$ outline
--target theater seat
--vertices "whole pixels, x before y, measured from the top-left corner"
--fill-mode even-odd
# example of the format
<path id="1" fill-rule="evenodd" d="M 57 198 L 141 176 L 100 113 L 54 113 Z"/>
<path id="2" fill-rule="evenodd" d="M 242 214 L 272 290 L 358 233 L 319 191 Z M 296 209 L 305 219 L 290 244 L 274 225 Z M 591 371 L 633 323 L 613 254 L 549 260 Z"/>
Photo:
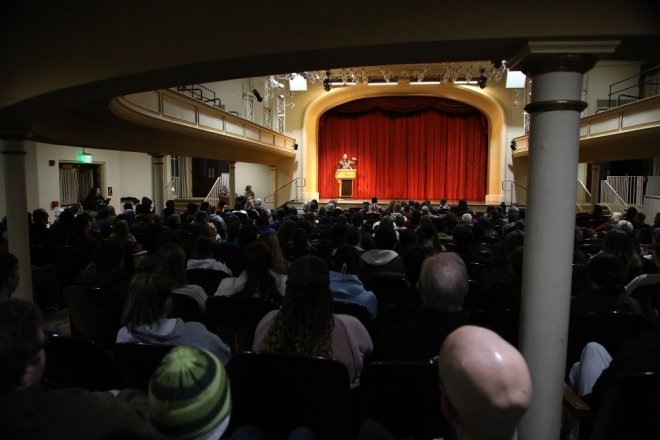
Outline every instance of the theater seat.
<path id="1" fill-rule="evenodd" d="M 68 336 L 54 333 L 47 336 L 47 342 L 44 348 L 46 355 L 46 368 L 44 376 L 45 381 L 49 386 L 59 388 L 78 387 L 93 391 L 104 391 L 123 388 L 123 383 L 110 353 L 99 344 L 88 339 Z"/>
<path id="2" fill-rule="evenodd" d="M 123 305 L 123 299 L 111 291 L 93 287 L 73 286 L 66 286 L 63 292 L 65 300 L 68 306 L 72 335 L 97 341 L 107 348 L 112 348 L 116 340 L 117 333 L 120 327 L 120 322 Z"/>
<path id="3" fill-rule="evenodd" d="M 147 392 L 149 380 L 152 374 L 158 366 L 163 358 L 173 347 L 172 345 L 159 344 L 137 343 L 117 343 L 113 350 L 117 368 L 123 380 L 128 388 L 134 388 Z"/>
<path id="4" fill-rule="evenodd" d="M 433 364 L 429 362 L 375 362 L 367 364 L 362 372 L 360 386 L 360 419 L 370 418 L 387 428 L 397 439 L 410 437 L 420 440 L 428 440 L 446 437 L 449 433 L 449 424 L 442 415 L 438 373 Z"/>
<path id="5" fill-rule="evenodd" d="M 255 425 L 264 433 L 266 439 L 284 439 L 293 428 L 303 426 L 313 430 L 319 440 L 328 439 L 343 440 L 353 438 L 354 428 L 351 407 L 349 379 L 348 372 L 345 366 L 337 361 L 328 359 L 284 354 L 244 352 L 234 355 L 226 367 L 231 381 L 232 401 L 232 428 L 247 425 Z"/>

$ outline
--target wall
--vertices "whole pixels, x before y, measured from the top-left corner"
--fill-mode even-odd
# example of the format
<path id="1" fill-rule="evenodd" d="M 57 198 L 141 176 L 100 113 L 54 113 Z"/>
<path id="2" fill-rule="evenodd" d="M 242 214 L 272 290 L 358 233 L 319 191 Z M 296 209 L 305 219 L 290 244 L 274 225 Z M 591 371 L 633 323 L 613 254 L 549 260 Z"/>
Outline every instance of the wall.
<path id="1" fill-rule="evenodd" d="M 584 75 L 584 81 L 588 106 L 585 112 L 585 116 L 595 114 L 599 109 L 597 102 L 599 100 L 607 100 L 610 92 L 610 85 L 639 74 L 642 62 L 612 61 L 599 61 L 592 69 Z M 637 80 L 634 79 L 615 86 L 621 88 L 636 84 Z M 633 95 L 637 93 L 637 89 L 632 89 L 625 92 Z M 600 109 L 608 109 L 601 106 Z"/>
<path id="2" fill-rule="evenodd" d="M 236 194 L 243 195 L 246 186 L 251 184 L 256 197 L 263 199 L 267 195 L 271 194 L 274 190 L 270 165 L 256 164 L 236 162 Z M 273 203 L 266 204 L 266 208 L 273 208 Z"/>
<path id="3" fill-rule="evenodd" d="M 117 210 L 121 207 L 120 198 L 127 196 L 139 198 L 146 196 L 153 199 L 151 158 L 148 154 L 95 149 L 86 148 L 85 151 L 93 154 L 93 163 L 104 165 L 105 171 L 105 182 L 102 189 L 102 194 L 107 197 L 107 187 L 113 187 L 113 193 L 111 203 Z M 28 163 L 28 208 L 32 210 L 41 207 L 51 211 L 51 201 L 59 201 L 60 197 L 59 189 L 59 162 L 74 162 L 82 148 L 39 143 L 34 145 L 36 153 L 33 160 Z M 35 167 L 37 178 L 37 190 L 30 189 L 30 167 Z M 49 160 L 55 160 L 55 166 L 49 166 Z"/>

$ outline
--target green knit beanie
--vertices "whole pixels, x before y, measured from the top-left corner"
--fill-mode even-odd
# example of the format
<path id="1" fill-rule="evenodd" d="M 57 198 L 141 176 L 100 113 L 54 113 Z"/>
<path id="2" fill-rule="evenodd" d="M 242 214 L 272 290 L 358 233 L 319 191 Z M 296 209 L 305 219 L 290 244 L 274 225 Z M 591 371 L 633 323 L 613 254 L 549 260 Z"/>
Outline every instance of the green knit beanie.
<path id="1" fill-rule="evenodd" d="M 212 353 L 188 346 L 179 346 L 172 349 L 164 358 L 150 379 L 149 388 L 150 422 L 156 433 L 163 438 L 181 440 L 194 439 L 211 432 L 222 424 L 227 425 L 231 411 L 231 403 L 229 379 L 222 364 Z"/>

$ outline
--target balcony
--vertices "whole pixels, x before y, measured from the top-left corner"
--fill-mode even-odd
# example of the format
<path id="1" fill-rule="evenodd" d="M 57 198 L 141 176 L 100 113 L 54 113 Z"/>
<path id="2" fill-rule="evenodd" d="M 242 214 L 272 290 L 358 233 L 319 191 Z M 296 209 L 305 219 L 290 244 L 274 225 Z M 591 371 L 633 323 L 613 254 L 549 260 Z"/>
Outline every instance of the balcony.
<path id="1" fill-rule="evenodd" d="M 630 103 L 582 118 L 580 128 L 580 162 L 598 162 L 647 158 L 656 157 L 660 154 L 660 148 L 658 142 L 660 138 L 660 94 Z M 516 143 L 516 149 L 513 153 L 513 157 L 518 158 L 527 156 L 529 152 L 529 134 L 515 139 Z"/>

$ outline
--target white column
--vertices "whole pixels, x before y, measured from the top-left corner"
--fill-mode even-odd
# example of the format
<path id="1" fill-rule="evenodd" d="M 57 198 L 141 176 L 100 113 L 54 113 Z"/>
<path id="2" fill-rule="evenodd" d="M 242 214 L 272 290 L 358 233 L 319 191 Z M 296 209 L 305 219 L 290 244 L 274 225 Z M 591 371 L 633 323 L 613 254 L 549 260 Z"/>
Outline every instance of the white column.
<path id="1" fill-rule="evenodd" d="M 26 171 L 25 161 L 26 153 L 22 140 L 2 140 L 3 168 L 5 190 L 4 194 L 7 210 L 8 246 L 9 252 L 15 255 L 19 261 L 19 271 L 20 281 L 18 289 L 13 293 L 13 297 L 32 301 L 33 298 L 29 236 L 27 218 L 28 208 L 27 204 Z"/>
<path id="2" fill-rule="evenodd" d="M 594 66 L 596 58 L 591 55 L 594 45 L 578 43 L 551 43 L 529 43 L 529 47 L 510 66 L 532 77 L 532 102 L 525 108 L 530 115 L 528 202 L 526 214 L 520 330 L 520 348 L 531 370 L 533 385 L 532 405 L 520 424 L 521 437 L 539 440 L 555 440 L 559 438 L 562 411 L 562 391 L 564 378 L 570 304 L 573 242 L 576 208 L 576 183 L 578 162 L 580 113 L 588 104 L 581 101 L 582 74 Z M 597 52 L 603 52 L 602 47 L 597 44 Z"/>
<path id="3" fill-rule="evenodd" d="M 592 213 L 594 205 L 599 204 L 600 175 L 600 164 L 594 162 L 591 166 L 591 186 L 590 190 L 592 198 L 591 201 Z"/>
<path id="4" fill-rule="evenodd" d="M 152 155 L 152 188 L 154 208 L 154 213 L 161 215 L 163 211 L 165 202 L 164 197 L 164 157 L 161 155 Z"/>
<path id="5" fill-rule="evenodd" d="M 229 189 L 228 187 L 229 193 L 229 205 L 230 209 L 234 209 L 236 205 L 236 161 L 229 161 L 229 174 L 228 183 Z"/>

